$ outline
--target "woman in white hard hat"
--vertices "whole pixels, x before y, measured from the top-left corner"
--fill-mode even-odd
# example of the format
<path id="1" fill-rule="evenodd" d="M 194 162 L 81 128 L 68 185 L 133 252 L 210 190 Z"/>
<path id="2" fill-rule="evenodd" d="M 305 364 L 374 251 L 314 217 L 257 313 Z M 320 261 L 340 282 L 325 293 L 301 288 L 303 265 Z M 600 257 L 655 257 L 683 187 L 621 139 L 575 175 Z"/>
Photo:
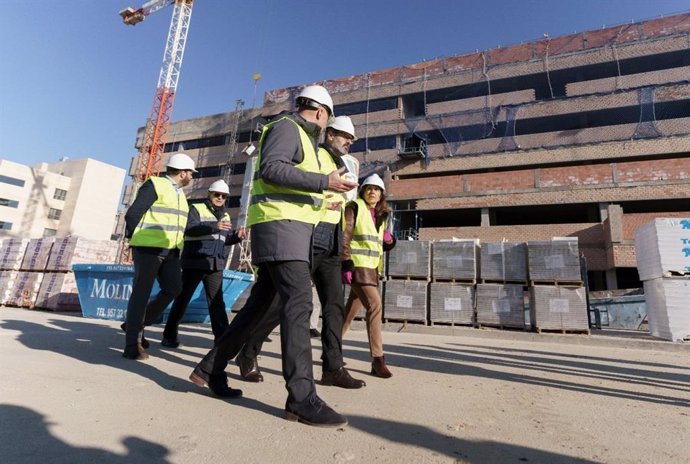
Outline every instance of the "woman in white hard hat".
<path id="1" fill-rule="evenodd" d="M 161 344 L 171 349 L 179 346 L 178 327 L 197 287 L 201 281 L 205 290 L 213 335 L 217 340 L 229 324 L 222 290 L 223 274 L 228 256 L 228 250 L 226 246 L 238 243 L 247 236 L 244 229 L 234 230 L 225 206 L 226 199 L 229 195 L 229 187 L 225 181 L 221 179 L 214 182 L 209 186 L 207 199 L 200 203 L 191 204 L 184 236 L 184 245 L 181 256 L 182 278 L 182 290 L 173 303 L 163 334 Z"/>
<path id="2" fill-rule="evenodd" d="M 382 333 L 382 301 L 378 289 L 379 277 L 383 261 L 383 253 L 395 247 L 395 240 L 386 229 L 390 212 L 385 199 L 385 187 L 383 181 L 376 173 L 365 179 L 361 185 L 358 198 L 347 205 L 344 216 L 345 224 L 342 259 L 344 283 L 351 285 L 351 290 L 345 309 L 346 314 L 343 326 L 343 337 L 362 304 L 366 310 L 366 324 L 372 360 L 371 374 L 383 378 L 390 378 L 392 374 L 386 365 L 383 352 Z"/>

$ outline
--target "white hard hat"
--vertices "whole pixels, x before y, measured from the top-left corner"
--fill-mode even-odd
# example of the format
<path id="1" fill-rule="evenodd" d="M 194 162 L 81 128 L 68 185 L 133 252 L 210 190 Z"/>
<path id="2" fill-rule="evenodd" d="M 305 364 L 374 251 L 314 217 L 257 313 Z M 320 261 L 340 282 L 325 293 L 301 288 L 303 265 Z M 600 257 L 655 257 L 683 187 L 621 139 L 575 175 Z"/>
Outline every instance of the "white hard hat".
<path id="1" fill-rule="evenodd" d="M 363 188 L 367 185 L 373 185 L 379 187 L 384 193 L 385 191 L 385 186 L 383 181 L 379 175 L 375 173 L 366 178 L 360 185 L 360 189 L 365 189 Z"/>
<path id="2" fill-rule="evenodd" d="M 301 98 L 305 98 L 311 100 L 328 108 L 332 117 L 334 114 L 333 102 L 331 97 L 327 90 L 323 86 L 317 85 L 311 85 L 303 88 L 297 97 L 297 101 Z"/>
<path id="3" fill-rule="evenodd" d="M 209 186 L 208 191 L 211 192 L 215 192 L 222 193 L 228 195 L 229 195 L 229 187 L 227 183 L 223 180 L 221 179 L 214 182 Z"/>
<path id="4" fill-rule="evenodd" d="M 166 165 L 168 167 L 179 170 L 190 170 L 195 173 L 196 173 L 194 160 L 187 155 L 183 153 L 178 153 L 171 156 Z"/>
<path id="5" fill-rule="evenodd" d="M 333 122 L 332 122 L 326 127 L 342 132 L 346 133 L 352 136 L 353 140 L 357 140 L 355 133 L 355 129 L 353 124 L 349 116 L 339 116 L 334 118 Z"/>

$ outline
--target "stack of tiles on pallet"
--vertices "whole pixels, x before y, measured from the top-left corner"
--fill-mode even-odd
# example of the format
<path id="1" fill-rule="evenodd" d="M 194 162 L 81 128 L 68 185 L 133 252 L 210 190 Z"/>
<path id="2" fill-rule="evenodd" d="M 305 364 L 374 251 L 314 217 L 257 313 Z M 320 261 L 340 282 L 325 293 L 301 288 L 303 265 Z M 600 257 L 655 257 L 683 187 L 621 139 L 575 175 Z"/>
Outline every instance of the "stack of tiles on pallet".
<path id="1" fill-rule="evenodd" d="M 525 329 L 524 288 L 528 281 L 527 248 L 526 242 L 504 242 L 483 243 L 481 247 L 480 262 L 480 281 L 477 285 L 476 293 L 477 325 L 504 328 L 514 328 Z"/>
<path id="2" fill-rule="evenodd" d="M 72 271 L 72 264 L 113 264 L 117 256 L 118 243 L 116 241 L 87 239 L 76 237 L 68 237 L 56 240 L 51 251 L 49 260 L 46 267 L 46 271 Z"/>
<path id="3" fill-rule="evenodd" d="M 538 331 L 546 330 L 567 331 L 589 334 L 589 325 L 586 301 L 586 293 L 581 276 L 579 251 L 577 238 L 555 238 L 550 241 L 527 241 L 530 303 L 530 321 L 532 328 Z"/>
<path id="4" fill-rule="evenodd" d="M 30 295 L 31 291 L 36 285 L 36 276 L 25 275 L 28 273 L 21 270 L 25 253 L 30 241 L 29 239 L 5 238 L 0 245 L 0 304 L 11 306 L 30 306 Z"/>
<path id="5" fill-rule="evenodd" d="M 55 241 L 46 266 L 46 271 L 40 291 L 35 306 L 55 311 L 78 311 L 80 308 L 76 280 L 72 270 L 73 264 L 112 264 L 116 262 L 118 244 L 116 241 L 96 240 L 73 237 L 67 237 Z"/>
<path id="6" fill-rule="evenodd" d="M 402 240 L 397 242 L 395 248 L 388 253 L 388 263 L 387 267 L 388 277 L 384 285 L 384 316 L 385 320 L 408 321 L 427 323 L 427 307 L 428 285 L 430 278 L 431 241 L 406 241 Z"/>
<path id="7" fill-rule="evenodd" d="M 480 277 L 483 282 L 509 282 L 526 284 L 528 279 L 527 268 L 527 246 L 525 243 L 513 242 L 499 242 L 493 243 L 489 242 L 481 244 L 480 271 Z"/>
<path id="8" fill-rule="evenodd" d="M 453 240 L 434 242 L 432 249 L 433 258 L 432 275 L 432 282 L 429 287 L 430 299 L 430 323 L 447 323 L 465 325 L 472 325 L 475 321 L 475 293 L 474 286 L 478 274 L 479 240 Z"/>
<path id="9" fill-rule="evenodd" d="M 568 282 L 581 283 L 580 260 L 578 242 L 577 238 L 554 238 L 553 240 L 547 241 L 527 241 L 529 280 L 533 283 L 546 282 L 550 283 L 559 282 Z"/>
<path id="10" fill-rule="evenodd" d="M 477 324 L 481 326 L 488 326 L 506 328 L 516 328 L 525 329 L 524 293 L 522 284 L 500 283 L 485 283 L 476 285 L 476 310 Z"/>
<path id="11" fill-rule="evenodd" d="M 117 241 L 91 240 L 74 237 L 68 237 L 63 239 L 44 238 L 38 239 L 4 239 L 0 245 L 0 304 L 11 306 L 46 309 L 58 311 L 78 311 L 80 308 L 75 278 L 71 270 L 73 263 L 114 263 L 117 251 Z"/>
<path id="12" fill-rule="evenodd" d="M 587 312 L 586 293 L 584 287 L 565 287 L 559 286 L 537 285 L 529 288 L 530 300 L 530 317 L 532 328 L 539 332 L 543 330 L 565 332 L 589 333 L 589 324 Z"/>
<path id="13" fill-rule="evenodd" d="M 659 218 L 637 229 L 635 238 L 636 258 L 640 278 L 643 282 L 650 332 L 654 336 L 674 341 L 690 338 L 690 218 Z"/>

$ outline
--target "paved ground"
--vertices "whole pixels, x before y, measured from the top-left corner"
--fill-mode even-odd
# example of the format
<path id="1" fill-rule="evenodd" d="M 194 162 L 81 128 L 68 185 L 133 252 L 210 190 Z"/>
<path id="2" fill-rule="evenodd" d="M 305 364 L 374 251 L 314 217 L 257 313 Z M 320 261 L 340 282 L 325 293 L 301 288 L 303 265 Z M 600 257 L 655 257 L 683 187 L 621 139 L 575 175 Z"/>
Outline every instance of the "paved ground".
<path id="1" fill-rule="evenodd" d="M 350 419 L 345 429 L 317 429 L 281 419 L 286 394 L 280 371 L 278 334 L 260 360 L 267 381 L 257 385 L 239 382 L 235 365 L 230 366 L 231 385 L 243 387 L 246 397 L 233 401 L 218 400 L 187 380 L 190 370 L 211 345 L 209 327 L 188 325 L 180 332 L 184 347 L 174 351 L 160 347 L 160 327 L 150 330 L 152 359 L 144 363 L 121 358 L 124 337 L 116 322 L 0 307 L 0 459 L 5 463 L 262 463 L 287 462 L 310 463 L 690 463 L 690 344 L 651 342 L 648 337 L 612 336 L 561 336 L 443 327 L 393 326 L 383 335 L 388 359 L 395 377 L 387 380 L 370 377 L 365 332 L 354 329 L 345 340 L 345 355 L 352 374 L 368 381 L 364 390 L 349 391 L 332 387 L 318 387 L 319 395 Z M 314 343 L 315 371 L 320 378 L 319 346 Z"/>

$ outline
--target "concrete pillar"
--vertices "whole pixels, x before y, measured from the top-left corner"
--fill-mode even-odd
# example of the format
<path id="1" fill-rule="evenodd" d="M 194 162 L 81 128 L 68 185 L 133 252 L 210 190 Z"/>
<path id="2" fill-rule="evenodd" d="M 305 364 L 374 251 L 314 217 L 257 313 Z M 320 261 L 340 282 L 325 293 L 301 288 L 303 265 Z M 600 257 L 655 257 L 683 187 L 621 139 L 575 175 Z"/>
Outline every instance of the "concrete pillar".
<path id="1" fill-rule="evenodd" d="M 599 206 L 600 222 L 604 223 L 603 222 L 607 219 L 609 215 L 608 214 L 609 203 L 601 202 L 597 205 Z"/>
<path id="2" fill-rule="evenodd" d="M 481 211 L 481 227 L 488 227 L 491 225 L 490 216 L 490 212 L 489 208 L 482 208 Z"/>
<path id="3" fill-rule="evenodd" d="M 606 284 L 607 290 L 614 290 L 618 289 L 616 273 L 615 269 L 611 269 L 606 271 Z"/>

